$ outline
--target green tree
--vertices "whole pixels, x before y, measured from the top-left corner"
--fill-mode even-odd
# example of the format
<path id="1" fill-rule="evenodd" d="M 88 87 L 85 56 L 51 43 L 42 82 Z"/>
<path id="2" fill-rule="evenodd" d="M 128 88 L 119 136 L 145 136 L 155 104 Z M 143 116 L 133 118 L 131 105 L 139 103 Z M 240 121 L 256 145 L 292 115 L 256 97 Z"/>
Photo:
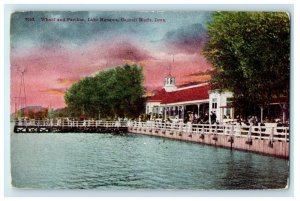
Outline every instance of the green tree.
<path id="1" fill-rule="evenodd" d="M 234 103 L 236 108 L 239 109 L 242 115 L 250 115 L 254 108 L 260 105 L 264 106 L 270 103 L 274 98 L 283 96 L 288 97 L 289 93 L 290 61 L 290 21 L 288 13 L 278 12 L 214 12 L 212 20 L 208 25 L 208 33 L 209 39 L 203 51 L 208 60 L 215 66 L 215 70 L 212 76 L 211 83 L 214 88 L 222 90 L 226 89 L 234 92 Z"/>
<path id="2" fill-rule="evenodd" d="M 72 86 L 65 94 L 65 102 L 72 111 L 81 110 L 81 114 L 83 113 L 96 118 L 100 116 L 103 117 L 138 117 L 144 108 L 144 99 L 143 97 L 144 93 L 142 68 L 136 65 L 126 65 L 122 67 L 117 67 L 113 69 L 101 72 L 92 77 L 86 77 L 74 84 Z"/>

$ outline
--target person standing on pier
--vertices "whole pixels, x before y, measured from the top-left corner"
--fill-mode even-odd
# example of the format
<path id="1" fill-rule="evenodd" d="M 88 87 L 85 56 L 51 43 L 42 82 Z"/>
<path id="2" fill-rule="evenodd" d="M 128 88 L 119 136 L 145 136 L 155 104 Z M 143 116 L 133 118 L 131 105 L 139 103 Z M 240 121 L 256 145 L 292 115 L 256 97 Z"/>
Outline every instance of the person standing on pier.
<path id="1" fill-rule="evenodd" d="M 211 112 L 211 117 L 210 115 L 211 119 L 211 124 L 214 124 L 216 121 L 216 113 L 215 112 Z"/>

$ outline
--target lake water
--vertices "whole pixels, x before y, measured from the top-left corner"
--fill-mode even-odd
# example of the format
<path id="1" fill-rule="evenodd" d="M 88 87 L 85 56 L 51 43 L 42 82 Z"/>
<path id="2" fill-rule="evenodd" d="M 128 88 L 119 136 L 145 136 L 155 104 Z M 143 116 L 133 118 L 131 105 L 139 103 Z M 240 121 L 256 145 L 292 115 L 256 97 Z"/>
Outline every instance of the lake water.
<path id="1" fill-rule="evenodd" d="M 42 189 L 99 189 L 103 190 L 162 189 L 274 189 L 286 187 L 289 173 L 288 160 L 244 152 L 198 144 L 134 134 L 119 135 L 105 134 L 60 134 L 48 133 L 46 134 L 11 134 L 11 163 L 12 185 L 16 187 Z"/>

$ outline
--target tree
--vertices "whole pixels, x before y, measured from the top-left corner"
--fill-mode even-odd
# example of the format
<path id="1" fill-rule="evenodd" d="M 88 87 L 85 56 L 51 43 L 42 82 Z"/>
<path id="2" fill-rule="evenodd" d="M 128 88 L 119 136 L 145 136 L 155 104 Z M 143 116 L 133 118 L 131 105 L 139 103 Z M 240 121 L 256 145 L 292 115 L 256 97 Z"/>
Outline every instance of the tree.
<path id="1" fill-rule="evenodd" d="M 290 21 L 288 13 L 278 12 L 217 12 L 212 15 L 212 20 L 208 25 L 208 33 L 209 39 L 203 51 L 208 60 L 215 66 L 215 70 L 212 76 L 211 82 L 214 89 L 229 90 L 234 93 L 234 106 L 238 109 L 242 115 L 250 115 L 254 108 L 260 105 L 264 106 L 269 104 L 274 98 L 283 96 L 288 97 L 289 93 L 290 61 Z"/>
<path id="2" fill-rule="evenodd" d="M 87 77 L 72 85 L 72 87 L 65 93 L 65 102 L 71 110 L 81 110 L 81 114 L 87 114 L 93 117 L 115 117 L 136 117 L 140 115 L 144 108 L 144 103 L 145 101 L 143 97 L 144 93 L 142 68 L 136 65 L 127 65 L 127 64 L 122 67 L 117 67 L 113 69 L 101 72 L 92 77 Z"/>

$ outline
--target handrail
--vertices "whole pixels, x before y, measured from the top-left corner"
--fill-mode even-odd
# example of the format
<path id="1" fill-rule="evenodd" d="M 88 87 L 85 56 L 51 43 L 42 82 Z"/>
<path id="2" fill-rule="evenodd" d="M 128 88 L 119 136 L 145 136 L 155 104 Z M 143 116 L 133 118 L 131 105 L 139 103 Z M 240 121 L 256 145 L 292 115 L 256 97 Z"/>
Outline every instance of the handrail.
<path id="1" fill-rule="evenodd" d="M 172 123 L 166 122 L 168 123 L 158 122 L 131 122 L 130 126 L 134 128 L 153 128 L 171 132 L 176 131 L 181 131 L 196 135 L 199 134 L 205 134 L 203 135 L 211 134 L 231 136 L 242 137 L 252 139 L 263 139 L 273 141 L 284 141 L 289 142 L 289 127 L 275 127 L 263 126 L 243 125 L 223 124 L 225 125 L 217 124 L 201 124 L 181 123 L 183 122 L 177 123 Z"/>
<path id="2" fill-rule="evenodd" d="M 56 127 L 127 127 L 127 122 L 125 121 L 110 121 L 90 120 L 76 121 L 68 120 L 70 121 L 52 120 L 45 121 L 41 120 L 30 120 L 26 121 L 15 121 L 15 125 L 21 127 L 28 127 L 32 126 L 39 127 L 43 126 Z"/>
<path id="3" fill-rule="evenodd" d="M 24 120 L 20 121 L 16 120 L 15 125 L 19 127 L 46 127 L 44 126 L 51 127 L 104 127 L 108 128 L 117 127 L 132 127 L 132 128 L 153 130 L 153 129 L 171 132 L 177 131 L 180 132 L 184 132 L 196 135 L 201 134 L 205 135 L 210 134 L 241 137 L 252 139 L 261 139 L 273 141 L 277 141 L 279 140 L 289 142 L 289 127 L 279 127 L 244 125 L 222 124 L 195 124 L 179 122 L 178 123 L 164 122 L 159 122 L 149 121 L 145 122 L 129 121 L 112 121 L 90 120 L 75 121 L 71 120 Z"/>

